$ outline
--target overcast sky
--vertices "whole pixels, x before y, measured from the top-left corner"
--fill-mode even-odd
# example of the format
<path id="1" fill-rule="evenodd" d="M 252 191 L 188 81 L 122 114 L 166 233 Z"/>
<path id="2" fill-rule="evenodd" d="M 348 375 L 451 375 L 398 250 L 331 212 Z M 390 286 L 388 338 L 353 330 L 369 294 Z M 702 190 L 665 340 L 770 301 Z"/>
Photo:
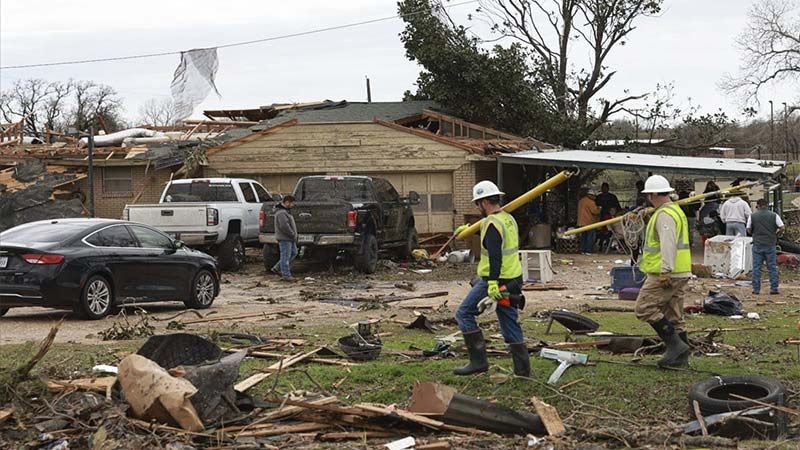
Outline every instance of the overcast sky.
<path id="1" fill-rule="evenodd" d="M 358 0 L 228 1 L 190 0 L 115 2 L 92 0 L 1 0 L 0 5 L 0 65 L 5 66 L 184 50 L 293 33 L 397 14 L 395 0 Z M 403 21 L 396 20 L 254 45 L 220 49 L 217 85 L 222 97 L 210 96 L 194 113 L 198 117 L 203 109 L 246 108 L 280 102 L 299 102 L 326 99 L 360 101 L 366 100 L 364 76 L 370 76 L 374 101 L 401 100 L 404 90 L 413 89 L 419 67 L 408 61 L 398 35 Z M 674 82 L 679 102 L 688 107 L 687 97 L 707 113 L 720 108 L 735 114 L 741 109 L 735 99 L 725 95 L 716 87 L 724 73 L 736 72 L 739 61 L 734 41 L 746 23 L 746 14 L 753 0 L 667 0 L 661 17 L 642 19 L 625 46 L 613 52 L 609 65 L 619 72 L 602 95 L 608 98 L 652 90 L 656 84 Z M 0 71 L 0 88 L 6 88 L 17 79 L 37 77 L 53 80 L 92 80 L 113 86 L 124 97 L 127 117 L 136 118 L 139 105 L 149 98 L 169 96 L 169 86 L 180 57 L 172 55 L 137 60 Z M 769 114 L 767 99 L 774 99 L 779 106 L 782 101 L 797 100 L 797 86 L 783 85 L 764 91 L 760 113 Z M 452 7 L 451 14 L 459 21 L 476 5 Z"/>

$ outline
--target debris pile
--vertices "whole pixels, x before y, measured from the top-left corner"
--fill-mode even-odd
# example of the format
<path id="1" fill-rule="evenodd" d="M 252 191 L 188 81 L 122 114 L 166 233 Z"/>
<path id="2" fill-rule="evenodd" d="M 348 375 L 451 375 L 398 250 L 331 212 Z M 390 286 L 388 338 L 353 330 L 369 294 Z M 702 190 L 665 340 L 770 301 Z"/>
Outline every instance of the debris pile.
<path id="1" fill-rule="evenodd" d="M 49 166 L 38 160 L 27 160 L 22 163 L 0 171 L 0 232 L 23 223 L 40 220 L 81 216 L 86 211 L 82 203 L 83 195 L 75 186 L 75 182 L 82 180 L 87 176 L 62 166 Z"/>

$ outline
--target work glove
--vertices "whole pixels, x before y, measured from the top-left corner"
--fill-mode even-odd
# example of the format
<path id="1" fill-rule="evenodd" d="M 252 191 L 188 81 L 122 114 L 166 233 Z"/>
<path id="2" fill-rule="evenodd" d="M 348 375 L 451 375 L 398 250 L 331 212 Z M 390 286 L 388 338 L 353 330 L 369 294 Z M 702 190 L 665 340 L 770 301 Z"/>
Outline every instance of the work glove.
<path id="1" fill-rule="evenodd" d="M 497 301 L 491 297 L 489 295 L 483 299 L 477 304 L 478 314 L 489 313 L 496 311 L 497 305 Z"/>
<path id="2" fill-rule="evenodd" d="M 463 224 L 455 229 L 454 234 L 456 236 L 460 235 L 464 230 L 468 229 L 470 225 L 468 224 Z"/>
<path id="3" fill-rule="evenodd" d="M 499 284 L 497 280 L 489 280 L 488 283 L 487 293 L 489 297 L 495 301 L 499 300 L 502 296 L 500 289 Z"/>
<path id="4" fill-rule="evenodd" d="M 672 287 L 671 278 L 671 273 L 669 272 L 664 272 L 660 274 L 659 278 L 659 282 L 660 286 L 664 289 L 669 289 Z"/>

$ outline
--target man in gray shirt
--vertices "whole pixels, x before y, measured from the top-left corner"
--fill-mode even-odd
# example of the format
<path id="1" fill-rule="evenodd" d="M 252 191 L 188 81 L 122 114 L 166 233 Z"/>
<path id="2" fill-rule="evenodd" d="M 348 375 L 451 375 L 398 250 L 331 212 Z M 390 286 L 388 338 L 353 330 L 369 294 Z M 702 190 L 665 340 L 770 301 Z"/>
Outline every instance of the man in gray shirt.
<path id="1" fill-rule="evenodd" d="M 290 268 L 292 262 L 296 257 L 298 253 L 296 242 L 298 235 L 295 221 L 290 211 L 294 205 L 295 198 L 291 195 L 287 195 L 275 206 L 275 215 L 274 219 L 276 239 L 279 245 L 280 257 L 278 264 L 272 268 L 272 271 L 281 275 L 281 281 L 297 281 L 292 276 Z"/>
<path id="2" fill-rule="evenodd" d="M 746 225 L 747 231 L 751 233 L 753 238 L 752 253 L 753 266 L 752 275 L 752 286 L 753 294 L 759 294 L 761 285 L 761 268 L 762 262 L 766 262 L 770 280 L 770 294 L 779 294 L 779 280 L 776 251 L 777 241 L 777 235 L 783 232 L 784 224 L 780 216 L 768 209 L 768 202 L 764 199 L 759 199 L 757 203 L 757 211 L 750 216 Z"/>

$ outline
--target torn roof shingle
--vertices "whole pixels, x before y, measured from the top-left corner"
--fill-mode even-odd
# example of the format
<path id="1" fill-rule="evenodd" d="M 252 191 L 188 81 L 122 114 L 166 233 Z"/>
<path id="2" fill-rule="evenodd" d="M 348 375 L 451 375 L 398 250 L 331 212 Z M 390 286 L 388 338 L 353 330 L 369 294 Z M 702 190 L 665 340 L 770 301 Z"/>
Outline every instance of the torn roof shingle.
<path id="1" fill-rule="evenodd" d="M 342 101 L 338 102 L 327 102 L 323 104 L 302 108 L 285 110 L 272 119 L 264 121 L 250 128 L 254 131 L 259 131 L 292 119 L 297 119 L 301 123 L 326 122 L 370 122 L 376 119 L 392 122 L 421 113 L 426 109 L 442 109 L 437 103 L 432 101 L 373 102 L 353 102 Z"/>

